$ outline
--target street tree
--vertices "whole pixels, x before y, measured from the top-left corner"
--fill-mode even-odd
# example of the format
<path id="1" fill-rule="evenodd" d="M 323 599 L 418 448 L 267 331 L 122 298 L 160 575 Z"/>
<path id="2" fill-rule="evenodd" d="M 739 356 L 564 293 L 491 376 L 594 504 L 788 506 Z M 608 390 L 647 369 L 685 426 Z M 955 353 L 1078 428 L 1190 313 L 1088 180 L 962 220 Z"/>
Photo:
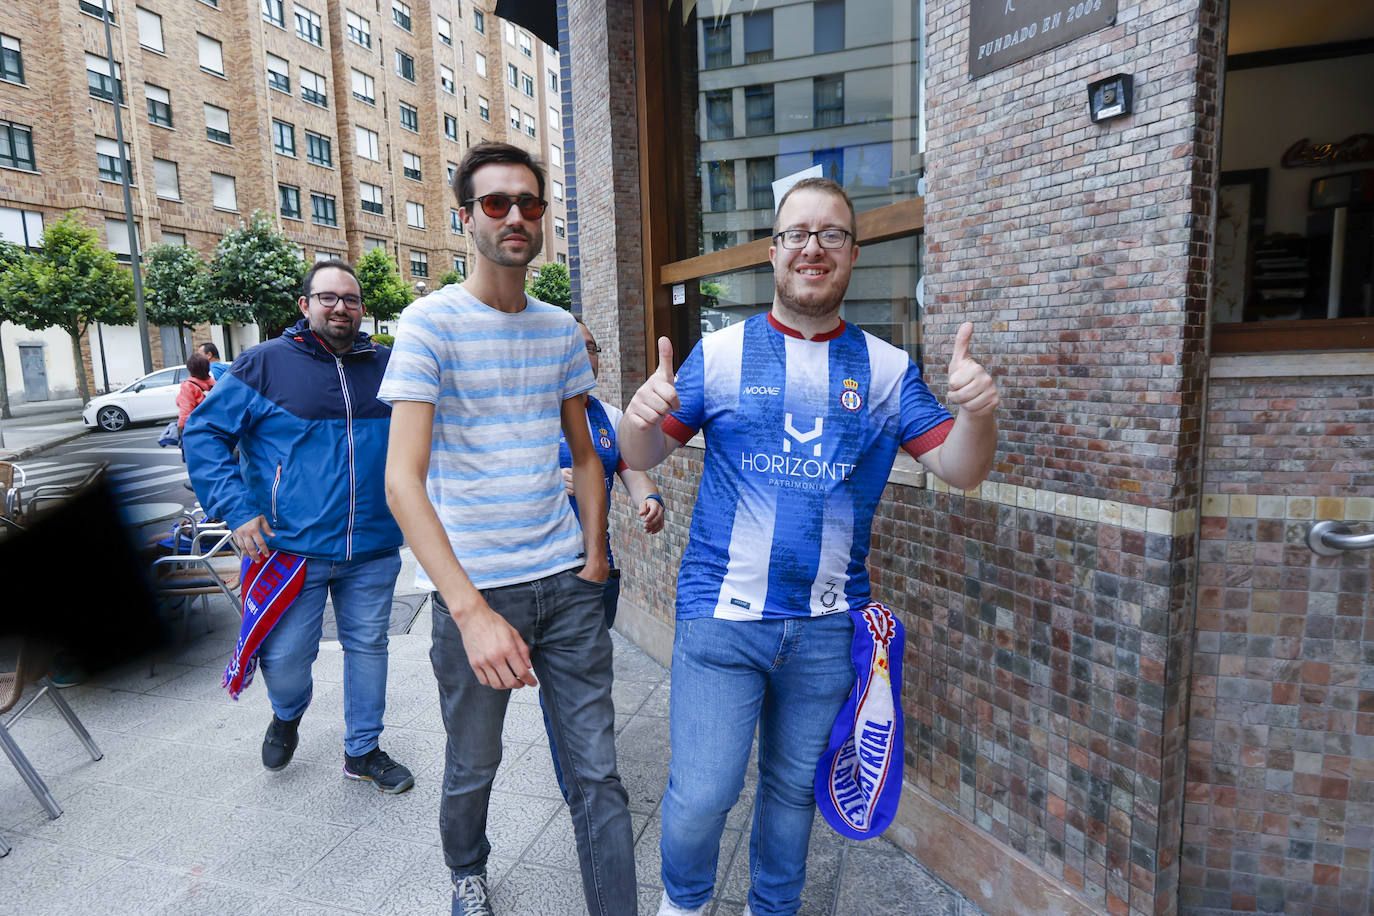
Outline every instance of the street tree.
<path id="1" fill-rule="evenodd" d="M 181 245 L 157 244 L 147 249 L 144 255 L 144 294 L 147 319 L 152 324 L 178 327 L 182 362 L 188 357 L 185 346 L 186 335 L 194 324 L 214 320 L 213 298 L 209 295 L 208 282 L 209 272 L 206 264 L 195 250 Z"/>
<path id="2" fill-rule="evenodd" d="M 18 266 L 25 258 L 29 257 L 28 252 L 20 246 L 0 239 L 0 277 L 2 277 L 11 269 Z M 12 417 L 8 394 L 7 373 L 2 340 L 0 338 L 0 419 L 8 419 Z M 6 311 L 4 303 L 0 301 L 0 323 L 16 320 Z"/>
<path id="3" fill-rule="evenodd" d="M 462 272 L 455 268 L 447 271 L 439 277 L 439 281 L 436 289 L 443 288 L 444 286 L 456 283 L 462 283 L 466 278 Z"/>
<path id="4" fill-rule="evenodd" d="M 367 252 L 357 262 L 355 269 L 368 315 L 379 321 L 390 321 L 399 317 L 401 310 L 411 302 L 411 294 L 400 274 L 397 262 L 384 248 L 378 247 Z"/>
<path id="5" fill-rule="evenodd" d="M 566 265 L 554 261 L 543 265 L 534 278 L 527 283 L 526 288 L 527 293 L 535 298 L 550 304 L 556 305 L 570 311 L 572 306 L 570 276 Z"/>
<path id="6" fill-rule="evenodd" d="M 299 317 L 297 301 L 307 267 L 297 247 L 275 225 L 271 215 L 263 211 L 254 211 L 247 221 L 225 234 L 216 248 L 210 268 L 209 287 L 211 295 L 218 301 L 216 312 L 222 321 L 256 322 L 260 342 L 274 335 Z"/>
<path id="7" fill-rule="evenodd" d="M 84 400 L 90 397 L 80 342 L 91 322 L 123 326 L 134 322 L 132 273 L 117 262 L 113 254 L 100 246 L 96 231 L 84 223 L 79 212 L 73 210 L 45 230 L 41 246 L 35 254 L 23 259 L 0 274 L 0 310 L 33 331 L 57 327 L 67 332 L 71 340 L 79 394 Z"/>

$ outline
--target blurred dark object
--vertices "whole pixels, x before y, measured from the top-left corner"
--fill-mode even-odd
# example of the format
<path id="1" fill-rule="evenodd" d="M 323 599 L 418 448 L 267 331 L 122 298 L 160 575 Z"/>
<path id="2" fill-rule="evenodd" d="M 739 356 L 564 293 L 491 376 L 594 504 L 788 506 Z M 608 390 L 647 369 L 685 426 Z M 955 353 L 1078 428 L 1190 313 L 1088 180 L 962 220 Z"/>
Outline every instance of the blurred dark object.
<path id="1" fill-rule="evenodd" d="M 496 0 L 495 15 L 527 29 L 545 44 L 555 49 L 559 48 L 559 36 L 556 0 Z"/>
<path id="2" fill-rule="evenodd" d="M 165 633 L 157 614 L 155 597 L 133 532 L 126 528 L 103 467 L 74 488 L 39 488 L 25 499 L 17 518 L 0 525 L 0 569 L 7 571 L 0 606 L 0 636 L 19 636 L 41 642 L 91 674 L 136 659 L 167 644 Z"/>

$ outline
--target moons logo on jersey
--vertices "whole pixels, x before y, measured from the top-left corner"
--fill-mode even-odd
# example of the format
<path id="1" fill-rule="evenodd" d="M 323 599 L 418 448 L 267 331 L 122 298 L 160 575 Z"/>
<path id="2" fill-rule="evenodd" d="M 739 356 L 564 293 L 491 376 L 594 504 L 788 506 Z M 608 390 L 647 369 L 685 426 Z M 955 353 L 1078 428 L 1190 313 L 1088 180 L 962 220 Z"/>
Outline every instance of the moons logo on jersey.
<path id="1" fill-rule="evenodd" d="M 845 389 L 841 394 L 840 399 L 841 405 L 847 410 L 853 412 L 859 410 L 863 404 L 863 399 L 858 390 L 858 382 L 850 378 L 845 378 L 842 383 Z"/>

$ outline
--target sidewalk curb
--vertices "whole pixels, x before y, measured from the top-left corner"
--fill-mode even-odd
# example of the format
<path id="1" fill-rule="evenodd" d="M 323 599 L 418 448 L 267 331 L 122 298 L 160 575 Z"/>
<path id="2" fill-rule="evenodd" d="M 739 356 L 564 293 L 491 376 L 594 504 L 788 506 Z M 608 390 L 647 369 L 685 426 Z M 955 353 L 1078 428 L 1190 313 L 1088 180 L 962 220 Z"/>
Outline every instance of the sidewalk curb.
<path id="1" fill-rule="evenodd" d="M 88 434 L 92 430 L 85 428 L 77 432 L 61 436 L 20 450 L 16 452 L 0 452 L 0 460 L 16 462 L 32 456 L 37 453 L 72 441 Z"/>

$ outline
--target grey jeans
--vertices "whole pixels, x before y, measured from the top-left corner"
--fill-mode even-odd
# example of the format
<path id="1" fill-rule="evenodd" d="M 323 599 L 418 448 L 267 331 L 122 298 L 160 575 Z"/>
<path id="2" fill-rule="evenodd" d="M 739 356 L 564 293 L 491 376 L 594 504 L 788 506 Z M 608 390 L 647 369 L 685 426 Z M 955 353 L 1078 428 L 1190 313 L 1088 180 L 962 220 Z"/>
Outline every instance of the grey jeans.
<path id="1" fill-rule="evenodd" d="M 539 580 L 481 591 L 487 603 L 516 629 L 529 647 L 555 743 L 558 767 L 564 773 L 588 912 L 594 916 L 618 916 L 637 913 L 632 827 L 627 795 L 615 766 L 612 647 L 604 622 L 603 587 L 566 571 Z M 485 833 L 491 787 L 502 756 L 502 727 L 511 692 L 480 685 L 469 664 L 460 633 L 439 593 L 433 595 L 433 633 L 431 653 L 448 738 L 440 813 L 440 830 L 446 861 L 455 878 L 484 871 L 490 849 Z"/>

